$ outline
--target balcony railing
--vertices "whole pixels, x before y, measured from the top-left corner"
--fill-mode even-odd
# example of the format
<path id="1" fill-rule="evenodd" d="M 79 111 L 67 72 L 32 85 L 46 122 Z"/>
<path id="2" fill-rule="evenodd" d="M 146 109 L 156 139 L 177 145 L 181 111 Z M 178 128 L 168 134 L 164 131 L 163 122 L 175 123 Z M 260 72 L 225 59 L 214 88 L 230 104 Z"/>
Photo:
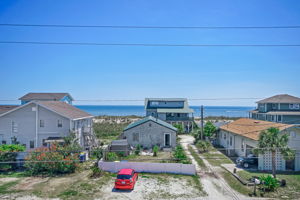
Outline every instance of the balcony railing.
<path id="1" fill-rule="evenodd" d="M 173 116 L 175 117 L 166 117 L 166 121 L 192 121 L 195 119 L 192 117 L 179 117 Z"/>

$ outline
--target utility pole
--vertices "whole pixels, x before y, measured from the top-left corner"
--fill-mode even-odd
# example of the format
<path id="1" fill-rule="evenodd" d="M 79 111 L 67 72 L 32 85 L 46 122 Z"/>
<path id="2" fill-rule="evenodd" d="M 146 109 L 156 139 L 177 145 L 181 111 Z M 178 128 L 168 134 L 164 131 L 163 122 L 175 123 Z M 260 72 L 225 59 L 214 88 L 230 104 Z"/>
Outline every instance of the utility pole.
<path id="1" fill-rule="evenodd" d="M 203 113 L 204 109 L 202 104 L 201 106 L 201 140 L 203 140 L 204 136 L 203 138 L 204 134 L 204 120 Z"/>

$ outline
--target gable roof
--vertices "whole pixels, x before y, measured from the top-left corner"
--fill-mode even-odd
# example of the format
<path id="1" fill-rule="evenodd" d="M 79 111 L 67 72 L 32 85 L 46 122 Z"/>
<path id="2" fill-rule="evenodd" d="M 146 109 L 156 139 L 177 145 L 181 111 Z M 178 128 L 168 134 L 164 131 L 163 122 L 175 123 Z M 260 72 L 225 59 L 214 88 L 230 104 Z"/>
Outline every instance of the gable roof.
<path id="1" fill-rule="evenodd" d="M 276 95 L 262 100 L 255 102 L 258 103 L 300 103 L 300 98 L 286 94 L 278 94 L 280 95 Z"/>
<path id="2" fill-rule="evenodd" d="M 155 118 L 151 116 L 147 116 L 149 117 L 146 117 L 142 119 L 132 123 L 127 126 L 124 130 L 125 131 L 132 128 L 147 122 L 150 121 L 154 122 L 160 125 L 175 131 L 177 131 L 177 128 L 176 128 L 170 124 L 166 122 L 159 119 Z"/>
<path id="3" fill-rule="evenodd" d="M 20 106 L 18 106 L 4 113 L 0 113 L 0 117 L 1 117 L 7 114 L 15 111 L 27 106 L 31 104 L 36 104 L 45 108 L 46 109 L 56 113 L 62 116 L 72 120 L 87 118 L 92 118 L 93 116 L 84 111 L 81 110 L 67 103 L 59 101 L 32 101 Z"/>
<path id="4" fill-rule="evenodd" d="M 74 100 L 69 93 L 28 93 L 25 95 L 18 99 L 21 100 L 53 100 L 55 101 L 60 100 L 66 96 L 68 96 L 72 99 L 70 100 Z"/>
<path id="5" fill-rule="evenodd" d="M 2 114 L 14 109 L 18 107 L 18 105 L 0 105 L 0 114 Z"/>
<path id="6" fill-rule="evenodd" d="M 61 115 L 68 118 L 73 120 L 83 118 L 89 118 L 93 117 L 93 116 L 84 111 L 77 108 L 67 103 L 59 101 L 37 101 L 36 103 L 39 105 L 44 107 Z"/>
<path id="7" fill-rule="evenodd" d="M 239 135 L 255 140 L 258 140 L 260 135 L 261 131 L 267 130 L 269 128 L 273 127 L 277 128 L 281 131 L 294 126 L 296 125 L 292 125 L 286 124 L 271 122 L 267 121 L 257 120 L 245 118 L 241 118 L 232 122 L 227 124 L 220 127 L 221 130 L 223 130 Z"/>

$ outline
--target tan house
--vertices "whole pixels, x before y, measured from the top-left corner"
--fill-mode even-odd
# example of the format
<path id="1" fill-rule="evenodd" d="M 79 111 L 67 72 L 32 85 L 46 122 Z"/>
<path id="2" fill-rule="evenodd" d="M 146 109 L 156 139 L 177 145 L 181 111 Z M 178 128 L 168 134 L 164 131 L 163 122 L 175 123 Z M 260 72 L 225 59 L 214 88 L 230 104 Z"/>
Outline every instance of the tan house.
<path id="1" fill-rule="evenodd" d="M 280 153 L 277 153 L 276 160 L 276 168 L 279 170 L 289 170 L 300 171 L 300 127 L 296 125 L 278 123 L 266 121 L 242 118 L 227 124 L 220 127 L 220 131 L 218 135 L 218 143 L 222 146 L 227 150 L 227 154 L 233 156 L 235 155 L 240 156 L 246 156 L 252 153 L 252 149 L 256 147 L 258 143 L 259 136 L 262 131 L 266 130 L 271 127 L 275 127 L 279 129 L 281 134 L 289 134 L 289 144 L 288 144 L 291 149 L 296 150 L 296 158 L 292 161 L 285 161 Z M 267 153 L 263 155 L 259 155 L 258 164 L 258 170 L 271 170 L 271 153 Z"/>

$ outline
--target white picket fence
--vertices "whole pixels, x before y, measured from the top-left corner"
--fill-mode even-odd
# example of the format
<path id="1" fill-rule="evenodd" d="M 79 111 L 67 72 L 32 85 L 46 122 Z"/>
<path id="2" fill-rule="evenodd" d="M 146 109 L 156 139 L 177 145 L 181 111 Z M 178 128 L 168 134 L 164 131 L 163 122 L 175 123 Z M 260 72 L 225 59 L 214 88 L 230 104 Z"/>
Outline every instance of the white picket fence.
<path id="1" fill-rule="evenodd" d="M 170 163 L 153 163 L 133 162 L 107 162 L 99 161 L 98 165 L 101 170 L 110 172 L 114 173 L 116 173 L 121 169 L 128 168 L 133 169 L 137 172 L 158 173 L 169 173 L 176 174 L 195 175 L 196 173 L 196 169 L 194 164 L 190 164 Z"/>

